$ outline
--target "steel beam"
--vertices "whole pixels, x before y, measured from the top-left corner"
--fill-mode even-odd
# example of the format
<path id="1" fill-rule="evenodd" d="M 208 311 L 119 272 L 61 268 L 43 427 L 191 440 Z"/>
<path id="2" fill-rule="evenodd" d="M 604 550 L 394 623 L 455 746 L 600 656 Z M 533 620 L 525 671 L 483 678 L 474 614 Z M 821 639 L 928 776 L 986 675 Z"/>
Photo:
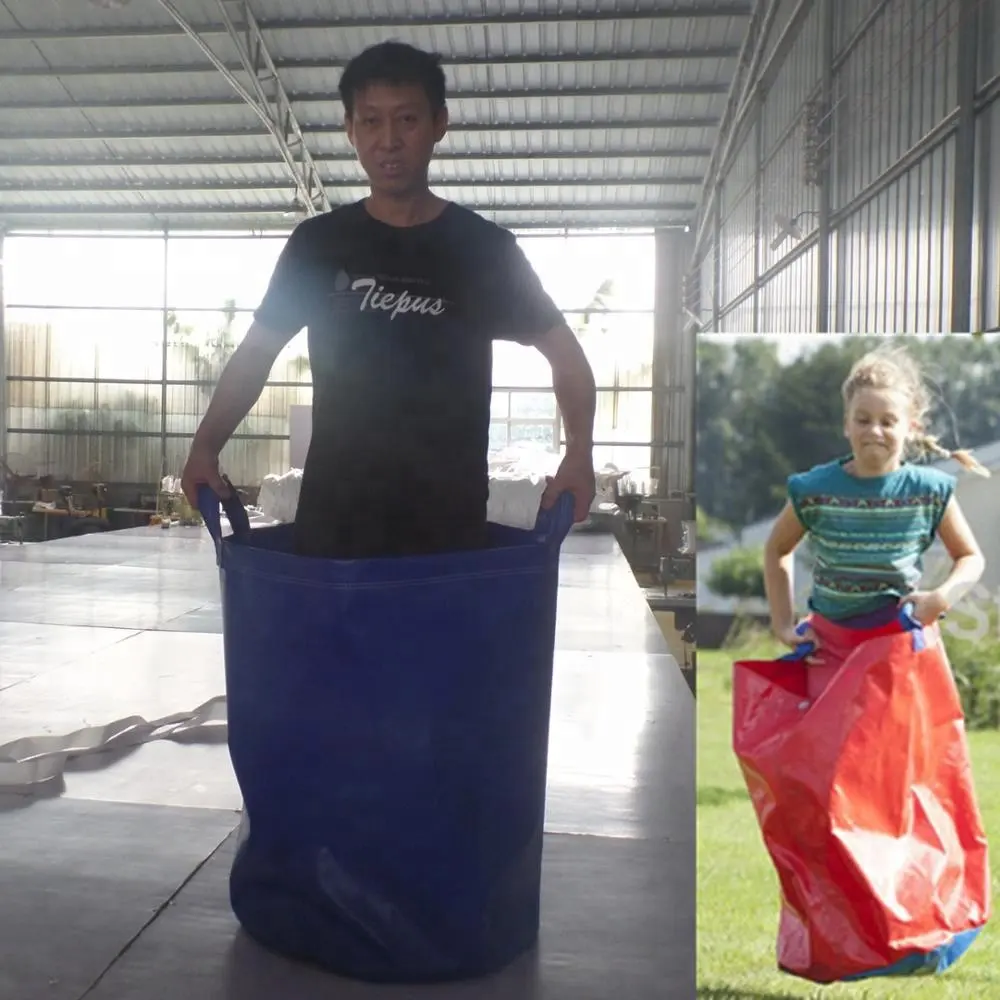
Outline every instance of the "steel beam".
<path id="1" fill-rule="evenodd" d="M 8 454 L 7 405 L 7 367 L 5 344 L 5 318 L 6 312 L 4 298 L 4 282 L 0 279 L 0 459 L 6 462 Z M 5 232 L 2 222 L 0 222 L 0 275 L 3 274 Z M 0 478 L 0 486 L 4 480 Z"/>
<path id="2" fill-rule="evenodd" d="M 605 133 L 609 131 L 687 129 L 708 129 L 718 126 L 718 118 L 711 116 L 663 119 L 613 119 L 603 122 L 565 121 L 467 122 L 449 124 L 449 133 L 479 133 L 490 134 L 514 132 L 586 132 Z M 84 141 L 106 142 L 117 141 L 198 140 L 208 138 L 242 138 L 272 134 L 269 129 L 227 128 L 209 126 L 196 128 L 175 128 L 140 132 L 134 129 L 98 129 L 67 131 L 38 130 L 34 131 L 5 131 L 2 138 L 5 143 L 16 141 L 53 141 L 57 142 Z M 309 125 L 302 128 L 304 135 L 321 135 L 343 134 L 342 124 L 329 125 Z"/>
<path id="3" fill-rule="evenodd" d="M 468 14 L 417 16 L 286 19 L 278 19 L 261 22 L 259 27 L 266 32 L 334 31 L 355 28 L 381 29 L 385 30 L 430 27 L 497 27 L 568 22 L 577 23 L 682 20 L 713 18 L 737 18 L 749 16 L 752 7 L 750 2 L 730 3 L 692 3 L 667 7 L 652 4 L 649 8 L 627 11 L 611 10 L 574 13 L 558 10 L 479 16 Z M 98 26 L 73 29 L 5 29 L 0 32 L 0 40 L 17 42 L 169 37 L 177 36 L 182 29 L 169 25 L 134 25 L 115 28 Z M 200 36 L 228 34 L 226 25 L 214 24 L 198 25 L 195 29 Z"/>
<path id="4" fill-rule="evenodd" d="M 617 234 L 651 234 L 654 229 L 689 229 L 690 225 L 685 217 L 635 219 L 625 222 L 584 217 L 568 222 L 541 221 L 529 218 L 500 220 L 499 224 L 513 233 L 531 234 L 535 238 L 564 238 L 569 235 L 581 238 L 600 237 Z M 10 214 L 7 236 L 39 236 L 39 228 L 56 229 L 75 234 L 85 234 L 92 238 L 118 239 L 123 234 L 133 237 L 146 237 L 163 232 L 163 223 L 152 216 L 142 217 L 127 216 L 104 220 L 99 217 L 34 217 L 29 221 L 15 220 Z M 244 215 L 215 216 L 200 220 L 195 217 L 171 230 L 173 237 L 194 238 L 244 238 L 248 234 L 277 238 L 287 236 L 293 224 L 289 219 Z"/>
<path id="5" fill-rule="evenodd" d="M 226 30 L 236 48 L 245 71 L 249 77 L 253 93 L 248 91 L 187 21 L 170 0 L 159 0 L 160 4 L 222 74 L 237 93 L 258 116 L 272 137 L 295 185 L 305 213 L 312 216 L 330 210 L 331 206 L 297 120 L 260 34 L 259 28 L 246 0 L 217 0 Z"/>
<path id="6" fill-rule="evenodd" d="M 725 93 L 725 84 L 706 83 L 702 84 L 673 84 L 625 87 L 617 86 L 601 86 L 559 89 L 545 88 L 453 92 L 448 95 L 449 103 L 464 101 L 536 99 L 641 97 L 646 96 L 712 96 Z M 130 98 L 123 97 L 70 99 L 50 101 L 28 101 L 0 102 L 0 111 L 19 112 L 93 110 L 109 109 L 122 110 L 165 109 L 195 107 L 217 108 L 241 106 L 246 102 L 241 96 L 216 96 L 188 98 L 165 96 Z M 304 92 L 291 94 L 289 101 L 296 105 L 341 103 L 339 94 L 334 92 Z"/>
<path id="7" fill-rule="evenodd" d="M 291 216 L 295 214 L 289 204 L 271 204 L 258 206 L 204 205 L 181 204 L 82 206 L 78 202 L 61 205 L 0 205 L 0 221 L 5 216 L 15 217 L 36 215 L 52 217 L 65 216 L 98 216 L 139 215 L 146 216 L 221 215 L 234 214 L 250 217 L 264 215 L 280 215 Z M 595 204 L 537 204 L 469 205 L 470 210 L 481 213 L 518 213 L 533 216 L 543 213 L 567 213 L 580 212 L 590 214 L 630 211 L 653 213 L 658 212 L 691 212 L 695 206 L 693 202 L 671 202 L 653 203 L 640 201 L 615 203 L 603 201 Z"/>
<path id="8" fill-rule="evenodd" d="M 820 154 L 817 267 L 816 333 L 828 333 L 835 324 L 835 318 L 831 309 L 832 245 L 834 237 L 831 221 L 834 200 L 832 189 L 833 172 L 831 163 L 833 138 L 832 121 L 834 94 L 834 70 L 836 15 L 835 0 L 820 0 L 821 98 L 824 118 L 820 132 L 825 148 Z"/>
<path id="9" fill-rule="evenodd" d="M 719 181 L 723 175 L 734 145 L 753 109 L 755 99 L 766 87 L 779 70 L 805 19 L 817 0 L 800 0 L 785 24 L 777 43 L 771 52 L 765 65 L 758 70 L 774 20 L 781 5 L 780 0 L 773 0 L 765 15 L 765 21 L 758 36 L 747 72 L 743 75 L 733 117 L 719 133 L 719 155 L 714 166 L 714 174 L 710 173 L 707 178 L 707 198 L 712 199 L 718 196 Z M 703 218 L 698 228 L 695 247 L 699 247 L 704 234 L 706 220 Z"/>
<path id="10" fill-rule="evenodd" d="M 142 180 L 131 182 L 93 182 L 59 181 L 4 182 L 0 178 L 0 193 L 38 194 L 43 193 L 109 194 L 126 193 L 148 194 L 155 192 L 274 192 L 287 190 L 290 184 L 276 181 L 240 182 L 187 180 L 178 181 Z M 494 180 L 489 178 L 475 179 L 442 179 L 429 181 L 432 188 L 482 188 L 531 189 L 541 187 L 577 187 L 588 188 L 614 186 L 677 186 L 696 187 L 700 182 L 700 176 L 676 177 L 665 176 L 648 178 L 578 178 Z M 322 180 L 326 189 L 347 190 L 368 186 L 367 180 L 363 176 L 352 179 Z"/>
<path id="11" fill-rule="evenodd" d="M 695 260 L 700 253 L 706 228 L 714 214 L 714 202 L 717 197 L 718 179 L 721 170 L 724 149 L 730 133 L 739 126 L 737 114 L 746 92 L 746 81 L 751 71 L 758 63 L 766 41 L 769 27 L 780 4 L 778 0 L 758 0 L 739 54 L 737 67 L 730 85 L 729 93 L 703 186 L 700 213 L 694 244 Z"/>
<path id="12" fill-rule="evenodd" d="M 980 0 L 960 0 L 958 12 L 958 49 L 956 62 L 958 109 L 955 143 L 952 224 L 952 260 L 950 332 L 970 332 L 972 328 L 972 275 L 975 223 L 976 157 L 976 98 L 978 81 Z"/>
<path id="13" fill-rule="evenodd" d="M 694 159 L 708 159 L 711 149 L 660 149 L 652 150 L 627 149 L 609 152 L 582 150 L 538 153 L 531 150 L 476 154 L 449 152 L 437 152 L 432 163 L 461 161 L 470 164 L 493 162 L 566 160 L 571 161 L 606 161 L 618 159 L 633 164 L 637 161 L 661 158 Z M 37 168 L 71 170 L 93 168 L 141 169 L 146 168 L 179 168 L 220 165 L 219 156 L 185 156 L 164 158 L 132 156 L 118 159 L 83 159 L 69 160 L 53 158 L 5 158 L 0 154 L 0 172 L 5 168 Z M 272 166 L 271 162 L 256 156 L 234 156 L 221 161 L 223 166 Z M 357 156 L 352 153 L 323 154 L 313 157 L 317 165 L 332 163 L 357 163 Z"/>
<path id="14" fill-rule="evenodd" d="M 733 46 L 709 46 L 689 49 L 673 48 L 622 53 L 605 51 L 580 51 L 561 53 L 516 53 L 500 57 L 472 55 L 442 56 L 442 66 L 491 68 L 500 65 L 536 65 L 588 63 L 711 61 L 723 60 L 738 57 L 739 49 Z M 78 65 L 61 65 L 21 68 L 0 66 L 0 78 L 13 77 L 20 79 L 32 77 L 80 77 L 178 75 L 215 71 L 214 67 L 188 63 L 184 64 Z M 286 58 L 273 60 L 279 73 L 287 71 L 315 71 L 332 72 L 345 69 L 348 61 L 335 59 Z M 225 66 L 231 72 L 238 72 L 243 68 L 239 62 L 226 62 Z"/>

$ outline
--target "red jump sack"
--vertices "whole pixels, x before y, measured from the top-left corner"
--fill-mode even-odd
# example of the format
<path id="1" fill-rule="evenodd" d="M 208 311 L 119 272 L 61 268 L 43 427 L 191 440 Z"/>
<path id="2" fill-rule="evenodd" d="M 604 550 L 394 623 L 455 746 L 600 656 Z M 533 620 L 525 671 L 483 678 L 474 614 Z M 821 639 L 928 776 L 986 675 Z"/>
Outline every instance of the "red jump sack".
<path id="1" fill-rule="evenodd" d="M 988 919 L 991 904 L 986 836 L 975 796 L 961 704 L 937 624 L 924 628 L 904 611 L 899 628 L 872 634 L 825 625 L 852 634 L 851 650 L 815 701 L 809 697 L 805 646 L 779 661 L 737 661 L 733 676 L 733 742 L 768 852 L 781 882 L 781 910 L 777 948 L 780 969 L 819 984 L 885 975 L 934 974 L 950 966 L 968 949 Z"/>

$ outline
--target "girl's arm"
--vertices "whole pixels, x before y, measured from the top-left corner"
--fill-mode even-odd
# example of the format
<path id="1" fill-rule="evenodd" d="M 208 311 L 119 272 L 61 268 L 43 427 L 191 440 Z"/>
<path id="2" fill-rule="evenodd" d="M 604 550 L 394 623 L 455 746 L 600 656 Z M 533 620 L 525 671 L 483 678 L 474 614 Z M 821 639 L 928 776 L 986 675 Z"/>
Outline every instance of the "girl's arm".
<path id="1" fill-rule="evenodd" d="M 985 559 L 956 498 L 952 496 L 947 505 L 938 529 L 938 534 L 953 562 L 951 572 L 942 584 L 930 592 L 918 592 L 905 599 L 900 603 L 912 602 L 914 606 L 914 616 L 924 624 L 930 624 L 956 604 L 980 580 L 985 568 Z"/>
<path id="2" fill-rule="evenodd" d="M 790 501 L 785 506 L 779 515 L 764 548 L 764 583 L 770 612 L 772 631 L 779 640 L 792 647 L 810 637 L 799 637 L 795 635 L 796 618 L 794 608 L 793 574 L 795 549 L 806 533 Z"/>

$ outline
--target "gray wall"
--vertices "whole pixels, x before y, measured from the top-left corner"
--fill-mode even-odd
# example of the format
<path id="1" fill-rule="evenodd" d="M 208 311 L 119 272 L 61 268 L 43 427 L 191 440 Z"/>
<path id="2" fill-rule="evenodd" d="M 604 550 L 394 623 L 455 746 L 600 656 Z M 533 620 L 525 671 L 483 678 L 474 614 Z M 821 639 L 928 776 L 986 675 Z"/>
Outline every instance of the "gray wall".
<path id="1" fill-rule="evenodd" d="M 998 0 L 784 0 L 761 3 L 745 54 L 745 98 L 733 114 L 720 147 L 729 153 L 712 174 L 699 221 L 695 263 L 689 278 L 688 306 L 701 317 L 703 328 L 722 332 L 927 331 L 989 329 L 1000 325 L 1000 175 L 1000 69 Z M 803 239 L 787 237 L 773 250 L 778 214 L 797 220 Z M 767 23 L 767 42 L 755 60 L 753 42 Z"/>

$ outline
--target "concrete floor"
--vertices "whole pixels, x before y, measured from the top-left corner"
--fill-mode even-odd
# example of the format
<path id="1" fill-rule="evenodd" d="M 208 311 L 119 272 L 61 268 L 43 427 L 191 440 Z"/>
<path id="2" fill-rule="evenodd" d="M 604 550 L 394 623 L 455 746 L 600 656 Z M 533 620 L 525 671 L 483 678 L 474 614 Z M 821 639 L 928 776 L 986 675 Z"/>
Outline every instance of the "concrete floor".
<path id="1" fill-rule="evenodd" d="M 694 699 L 615 542 L 610 536 L 571 535 L 563 550 L 551 736 L 541 943 L 537 951 L 489 980 L 443 987 L 391 988 L 346 982 L 264 952 L 242 935 L 228 905 L 227 878 L 240 799 L 223 741 L 163 741 L 70 763 L 66 778 L 39 794 L 0 796 L 0 1000 L 230 1000 L 396 998 L 504 1000 L 686 1000 L 695 996 Z M 0 545 L 0 745 L 25 736 L 56 735 L 134 715 L 150 719 L 188 710 L 224 691 L 218 584 L 211 542 L 202 530 L 139 529 L 35 545 Z"/>

